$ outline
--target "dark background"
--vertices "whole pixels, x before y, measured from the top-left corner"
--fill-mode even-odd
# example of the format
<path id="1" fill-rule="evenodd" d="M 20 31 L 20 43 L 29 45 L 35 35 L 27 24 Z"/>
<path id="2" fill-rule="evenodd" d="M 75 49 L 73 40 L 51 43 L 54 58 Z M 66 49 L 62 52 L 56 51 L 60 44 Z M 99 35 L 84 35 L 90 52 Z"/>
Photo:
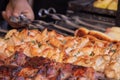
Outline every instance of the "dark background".
<path id="1" fill-rule="evenodd" d="M 35 17 L 36 19 L 40 19 L 38 15 L 38 11 L 42 8 L 48 9 L 48 8 L 52 7 L 56 9 L 57 11 L 57 13 L 65 14 L 68 6 L 68 1 L 70 0 L 34 0 L 33 11 L 34 9 Z"/>
<path id="2" fill-rule="evenodd" d="M 0 21 L 3 20 L 2 15 L 2 11 L 5 10 L 7 4 L 9 0 L 0 0 Z"/>

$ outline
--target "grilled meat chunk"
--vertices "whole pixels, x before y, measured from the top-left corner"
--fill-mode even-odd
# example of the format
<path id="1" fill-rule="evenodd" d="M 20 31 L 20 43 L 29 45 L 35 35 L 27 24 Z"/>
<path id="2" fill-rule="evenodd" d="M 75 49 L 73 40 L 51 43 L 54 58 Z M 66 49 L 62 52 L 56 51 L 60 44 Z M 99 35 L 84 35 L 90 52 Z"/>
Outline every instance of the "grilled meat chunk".
<path id="1" fill-rule="evenodd" d="M 15 52 L 15 54 L 9 57 L 4 61 L 5 63 L 5 65 L 12 65 L 21 66 L 25 64 L 29 59 L 29 57 L 28 57 L 24 54 L 21 52 Z"/>
<path id="2" fill-rule="evenodd" d="M 3 80 L 80 80 L 84 79 L 89 80 L 98 80 L 100 78 L 105 79 L 105 76 L 103 76 L 102 73 L 99 73 L 100 74 L 102 75 L 97 75 L 98 73 L 98 72 L 95 72 L 93 68 L 89 68 L 75 65 L 64 63 L 59 63 L 52 60 L 51 60 L 41 57 L 25 58 L 28 56 L 26 56 L 22 53 L 17 52 L 17 53 L 11 56 L 9 62 L 9 63 L 10 64 L 5 65 L 5 64 L 0 66 L 0 79 Z M 17 60 L 15 60 L 11 57 L 16 57 L 17 54 L 17 58 L 14 58 Z M 17 61 L 18 58 L 21 62 Z M 18 64 L 16 65 L 12 64 L 14 63 Z M 8 62 L 8 61 L 5 61 L 5 63 Z M 11 63 L 10 63 L 11 61 L 13 62 Z"/>

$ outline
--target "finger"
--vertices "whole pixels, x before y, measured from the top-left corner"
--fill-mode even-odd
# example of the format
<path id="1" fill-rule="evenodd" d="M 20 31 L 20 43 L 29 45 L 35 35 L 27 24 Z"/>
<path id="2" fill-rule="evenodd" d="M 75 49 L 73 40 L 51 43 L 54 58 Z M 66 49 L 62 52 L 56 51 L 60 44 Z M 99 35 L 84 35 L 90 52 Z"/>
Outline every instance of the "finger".
<path id="1" fill-rule="evenodd" d="M 13 22 L 9 21 L 9 17 L 8 19 L 6 12 L 4 10 L 2 13 L 3 18 L 8 22 L 11 27 L 16 28 L 21 27 L 16 23 L 11 23 Z"/>
<path id="2" fill-rule="evenodd" d="M 6 8 L 5 13 L 6 11 L 6 15 L 8 18 L 13 15 L 12 14 L 13 11 L 11 7 L 10 3 L 9 3 Z"/>
<path id="3" fill-rule="evenodd" d="M 14 10 L 12 14 L 13 16 L 18 17 L 20 16 L 21 12 L 21 10 L 15 9 Z"/>
<path id="4" fill-rule="evenodd" d="M 6 10 L 6 15 L 9 19 L 12 15 L 12 14 L 10 10 Z"/>
<path id="5" fill-rule="evenodd" d="M 3 11 L 2 14 L 3 18 L 7 21 L 8 21 L 8 17 L 5 11 Z"/>
<path id="6" fill-rule="evenodd" d="M 24 11 L 24 13 L 23 13 L 28 19 L 33 20 L 34 20 L 34 13 L 31 11 Z"/>

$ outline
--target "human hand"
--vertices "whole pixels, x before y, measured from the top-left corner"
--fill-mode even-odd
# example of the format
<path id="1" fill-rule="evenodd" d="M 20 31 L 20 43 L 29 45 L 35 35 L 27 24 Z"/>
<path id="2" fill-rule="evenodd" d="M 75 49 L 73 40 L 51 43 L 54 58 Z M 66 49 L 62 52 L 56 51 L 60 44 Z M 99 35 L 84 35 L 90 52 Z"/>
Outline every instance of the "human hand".
<path id="1" fill-rule="evenodd" d="M 27 1 L 28 0 L 10 0 L 7 6 L 5 11 L 2 12 L 3 17 L 12 27 L 17 28 L 21 26 L 17 23 L 14 23 L 10 21 L 10 17 L 13 16 L 17 17 L 21 15 L 22 14 L 24 14 L 28 19 L 33 20 L 34 18 L 34 14 L 32 10 L 32 9 Z"/>

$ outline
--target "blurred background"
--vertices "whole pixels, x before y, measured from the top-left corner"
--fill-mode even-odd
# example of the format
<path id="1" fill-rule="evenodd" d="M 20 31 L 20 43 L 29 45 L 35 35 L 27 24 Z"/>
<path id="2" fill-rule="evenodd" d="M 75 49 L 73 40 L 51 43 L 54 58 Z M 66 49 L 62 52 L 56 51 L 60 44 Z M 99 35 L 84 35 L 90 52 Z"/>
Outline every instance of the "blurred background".
<path id="1" fill-rule="evenodd" d="M 120 15 L 118 3 L 119 3 L 118 0 L 29 0 L 29 2 L 31 6 L 33 9 L 35 15 L 35 19 L 38 20 L 52 21 L 52 19 L 47 18 L 43 18 L 39 17 L 38 13 L 40 9 L 47 9 L 51 7 L 55 9 L 57 13 L 63 14 L 70 17 L 77 17 L 75 16 L 79 17 L 79 19 L 87 23 L 100 27 L 105 27 L 105 28 L 113 26 L 120 26 L 120 22 L 119 24 L 120 19 L 119 15 Z M 7 21 L 2 21 L 2 19 L 1 12 L 5 9 L 6 5 L 7 4 L 9 0 L 0 0 L 0 22 L 1 20 L 0 24 L 1 28 L 9 29 L 9 27 L 8 27 L 9 25 L 5 22 Z M 82 26 L 89 26 L 87 25 L 79 24 Z"/>

